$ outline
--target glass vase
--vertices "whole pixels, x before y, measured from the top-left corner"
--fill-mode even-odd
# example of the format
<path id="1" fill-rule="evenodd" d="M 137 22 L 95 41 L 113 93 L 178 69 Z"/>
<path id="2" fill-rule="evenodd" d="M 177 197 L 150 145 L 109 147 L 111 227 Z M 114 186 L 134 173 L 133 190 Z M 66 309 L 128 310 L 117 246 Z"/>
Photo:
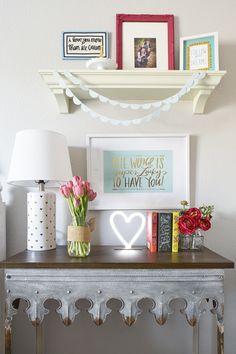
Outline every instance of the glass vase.
<path id="1" fill-rule="evenodd" d="M 191 236 L 193 235 L 187 234 L 180 234 L 179 237 L 179 249 L 182 250 L 189 250 L 191 248 L 192 242 L 192 238 Z"/>
<path id="2" fill-rule="evenodd" d="M 201 230 L 197 229 L 191 236 L 192 236 L 191 248 L 189 249 L 194 250 L 201 250 L 204 245 L 204 237 L 201 233 Z"/>
<path id="3" fill-rule="evenodd" d="M 182 250 L 201 250 L 204 245 L 204 237 L 201 233 L 201 230 L 197 229 L 194 233 L 190 234 L 180 234 L 179 237 L 179 249 Z"/>
<path id="4" fill-rule="evenodd" d="M 89 255 L 90 253 L 90 231 L 89 226 L 77 226 L 70 225 L 68 228 L 67 237 L 68 241 L 67 248 L 69 256 L 74 257 L 85 257 Z"/>

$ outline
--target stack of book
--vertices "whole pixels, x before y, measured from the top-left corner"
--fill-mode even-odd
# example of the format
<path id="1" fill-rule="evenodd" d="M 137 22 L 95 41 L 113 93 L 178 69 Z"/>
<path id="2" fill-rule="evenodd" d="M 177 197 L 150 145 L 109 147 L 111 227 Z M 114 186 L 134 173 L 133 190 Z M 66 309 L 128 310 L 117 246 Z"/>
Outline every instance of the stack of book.
<path id="1" fill-rule="evenodd" d="M 153 211 L 147 213 L 147 246 L 150 252 L 178 252 L 178 242 L 179 238 L 178 221 L 180 212 L 176 211 L 162 212 Z"/>

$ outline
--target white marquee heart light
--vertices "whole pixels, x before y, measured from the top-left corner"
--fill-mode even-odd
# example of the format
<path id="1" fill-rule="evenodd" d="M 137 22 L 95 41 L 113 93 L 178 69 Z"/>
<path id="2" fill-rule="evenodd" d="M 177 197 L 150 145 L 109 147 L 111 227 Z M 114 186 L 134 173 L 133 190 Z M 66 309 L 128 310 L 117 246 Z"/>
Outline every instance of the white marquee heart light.
<path id="1" fill-rule="evenodd" d="M 112 213 L 110 217 L 110 224 L 115 234 L 120 241 L 125 247 L 125 249 L 131 249 L 136 240 L 140 237 L 141 234 L 144 229 L 146 222 L 145 216 L 142 214 L 137 212 L 133 213 L 128 216 L 123 212 L 121 211 L 117 211 L 113 213 Z M 132 238 L 128 243 L 125 238 L 120 232 L 118 229 L 116 222 L 115 224 L 115 219 L 118 215 L 122 217 L 127 224 L 131 222 L 134 218 L 136 218 L 140 219 L 140 225 L 138 229 Z"/>

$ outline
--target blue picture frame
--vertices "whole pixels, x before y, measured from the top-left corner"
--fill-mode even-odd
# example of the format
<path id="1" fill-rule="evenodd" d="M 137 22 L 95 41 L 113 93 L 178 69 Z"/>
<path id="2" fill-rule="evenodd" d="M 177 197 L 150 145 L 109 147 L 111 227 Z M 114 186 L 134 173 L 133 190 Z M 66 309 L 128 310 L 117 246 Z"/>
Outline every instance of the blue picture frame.
<path id="1" fill-rule="evenodd" d="M 187 37 L 180 38 L 180 70 L 206 70 L 215 71 L 219 70 L 219 64 L 218 41 L 218 32 L 209 33 Z"/>

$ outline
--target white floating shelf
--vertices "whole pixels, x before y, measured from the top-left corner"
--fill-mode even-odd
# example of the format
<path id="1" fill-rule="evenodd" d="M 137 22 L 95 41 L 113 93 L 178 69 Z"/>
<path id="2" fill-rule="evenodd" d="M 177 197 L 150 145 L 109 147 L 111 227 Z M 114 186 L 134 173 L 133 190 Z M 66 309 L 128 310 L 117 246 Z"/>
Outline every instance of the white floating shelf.
<path id="1" fill-rule="evenodd" d="M 137 101 L 152 101 L 166 98 L 173 95 L 179 91 L 191 78 L 193 71 L 186 71 L 172 70 L 168 71 L 120 70 L 70 70 L 70 73 L 79 78 L 90 88 L 111 99 L 122 101 L 128 100 Z M 199 81 L 198 85 L 182 98 L 193 102 L 193 114 L 200 114 L 204 113 L 205 106 L 208 98 L 226 73 L 226 71 L 208 71 L 206 77 Z M 39 73 L 46 84 L 55 96 L 57 101 L 60 113 L 69 113 L 70 109 L 70 100 L 65 93 L 65 89 L 62 89 L 53 74 L 54 70 L 40 70 Z M 63 76 L 63 70 L 57 70 L 62 76 L 68 88 L 72 89 L 79 99 L 92 99 L 86 92 L 81 90 L 75 85 L 70 82 L 67 78 Z"/>

